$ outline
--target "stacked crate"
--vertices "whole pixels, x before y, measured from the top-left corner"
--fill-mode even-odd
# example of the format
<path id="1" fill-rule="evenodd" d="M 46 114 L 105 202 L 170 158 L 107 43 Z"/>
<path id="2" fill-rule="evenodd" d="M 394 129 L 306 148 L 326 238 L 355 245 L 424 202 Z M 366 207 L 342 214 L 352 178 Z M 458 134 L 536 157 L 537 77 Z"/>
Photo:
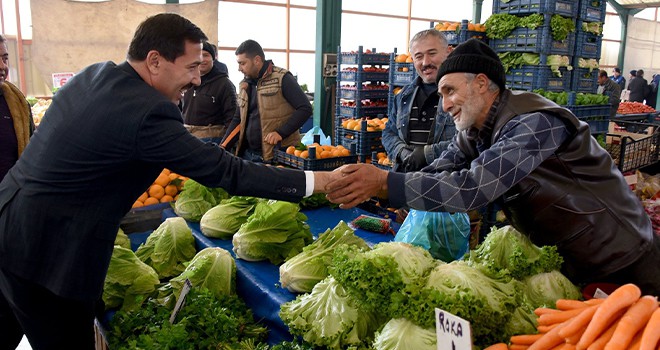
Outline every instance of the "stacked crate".
<path id="1" fill-rule="evenodd" d="M 598 68 L 580 68 L 579 63 L 581 58 L 586 60 L 590 59 L 599 60 L 601 55 L 602 39 L 602 25 L 604 21 L 606 13 L 606 0 L 580 0 L 576 28 L 577 36 L 576 34 L 575 53 L 573 64 L 574 69 L 570 87 L 573 91 L 589 93 L 596 93 L 598 85 L 597 80 L 598 72 Z M 587 30 L 583 27 L 594 27 L 599 26 L 601 30 L 597 33 Z"/>
<path id="2" fill-rule="evenodd" d="M 436 29 L 437 29 L 444 34 L 447 41 L 448 45 L 455 46 L 468 40 L 468 39 L 475 38 L 483 41 L 488 43 L 485 31 L 475 30 L 470 30 L 470 24 L 468 20 L 464 18 L 456 30 L 440 30 L 436 25 Z"/>
<path id="3" fill-rule="evenodd" d="M 413 63 L 409 62 L 396 62 L 395 60 L 397 56 L 397 48 L 394 48 L 394 52 L 390 54 L 389 86 L 388 101 L 388 116 L 392 116 L 394 105 L 394 96 L 405 86 L 412 83 L 417 78 L 417 74 Z"/>
<path id="4" fill-rule="evenodd" d="M 335 126 L 335 144 L 340 144 L 347 148 L 355 147 L 359 159 L 364 163 L 373 151 L 383 151 L 381 131 L 372 131 L 361 122 L 358 130 L 345 128 L 341 122 L 347 119 L 367 120 L 373 118 L 384 118 L 388 111 L 388 102 L 390 66 L 390 53 L 377 53 L 376 48 L 364 51 L 361 45 L 357 51 L 343 52 L 339 47 L 337 58 L 338 69 Z"/>
<path id="5" fill-rule="evenodd" d="M 577 0 L 494 0 L 493 7 L 493 13 L 506 13 L 521 17 L 537 14 L 544 15 L 544 24 L 534 29 L 518 27 L 504 39 L 490 39 L 489 44 L 496 53 L 513 52 L 521 52 L 536 53 L 540 55 L 540 65 L 524 65 L 519 68 L 511 68 L 506 76 L 508 87 L 512 89 L 525 90 L 543 89 L 550 91 L 564 91 L 569 89 L 571 74 L 566 68 L 560 68 L 561 77 L 555 76 L 547 64 L 547 55 L 573 56 L 575 47 L 575 33 L 569 33 L 567 38 L 562 41 L 553 41 L 550 23 L 553 14 L 568 18 L 575 19 L 578 11 Z"/>

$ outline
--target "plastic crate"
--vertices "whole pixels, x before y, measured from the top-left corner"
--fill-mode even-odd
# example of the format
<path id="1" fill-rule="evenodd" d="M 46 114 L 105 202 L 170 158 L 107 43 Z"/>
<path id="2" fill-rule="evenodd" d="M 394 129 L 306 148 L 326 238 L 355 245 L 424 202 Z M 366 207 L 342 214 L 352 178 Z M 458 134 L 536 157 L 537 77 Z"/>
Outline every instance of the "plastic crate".
<path id="1" fill-rule="evenodd" d="M 537 89 L 542 89 L 548 91 L 566 91 L 569 85 L 571 74 L 567 69 L 562 67 L 559 70 L 562 75 L 561 77 L 556 77 L 549 66 L 536 66 L 524 65 L 520 68 L 512 68 L 506 75 L 506 84 L 510 89 L 531 91 Z"/>
<path id="2" fill-rule="evenodd" d="M 578 6 L 577 1 L 573 0 L 513 0 L 509 1 L 497 0 L 493 0 L 493 13 L 526 14 L 533 14 L 537 13 L 546 14 L 558 14 L 566 17 L 575 18 L 578 12 Z"/>
<path id="3" fill-rule="evenodd" d="M 575 116 L 579 118 L 600 117 L 609 117 L 611 104 L 606 104 L 604 105 L 567 105 L 563 106 L 571 111 Z"/>
<path id="4" fill-rule="evenodd" d="M 364 64 L 389 64 L 390 53 L 377 53 L 375 48 L 371 49 L 372 53 L 365 53 L 363 50 L 363 46 L 359 46 L 358 52 L 340 52 L 338 56 L 338 64 L 351 64 L 355 65 Z"/>
<path id="5" fill-rule="evenodd" d="M 602 35 L 598 35 L 591 33 L 586 32 L 579 30 L 576 35 L 576 39 L 575 56 L 585 58 L 591 58 L 600 59 L 601 55 L 602 43 Z"/>
<path id="6" fill-rule="evenodd" d="M 578 14 L 578 18 L 585 21 L 596 22 L 604 22 L 606 14 L 606 0 L 580 0 L 579 10 Z"/>
<path id="7" fill-rule="evenodd" d="M 564 41 L 559 41 L 553 40 L 550 28 L 547 24 L 534 29 L 519 27 L 515 29 L 505 39 L 490 39 L 490 45 L 495 52 L 532 52 L 544 54 L 553 54 L 573 56 L 575 48 L 575 33 L 569 33 L 567 37 Z"/>
<path id="8" fill-rule="evenodd" d="M 413 63 L 393 63 L 390 67 L 390 72 L 389 81 L 390 85 L 399 85 L 399 86 L 411 84 L 417 76 Z M 407 71 L 403 71 L 399 69 L 407 69 Z"/>
<path id="9" fill-rule="evenodd" d="M 340 71 L 338 74 L 338 80 L 341 81 L 353 82 L 360 83 L 368 81 L 377 82 L 387 82 L 389 77 L 389 72 L 368 72 L 360 71 L 356 72 L 352 71 Z"/>
<path id="10" fill-rule="evenodd" d="M 357 154 L 352 154 L 348 156 L 336 157 L 320 159 L 315 159 L 316 154 L 315 151 L 315 147 L 308 148 L 310 154 L 308 159 L 289 154 L 284 150 L 275 149 L 274 160 L 276 163 L 283 164 L 297 169 L 318 171 L 325 170 L 333 170 L 343 165 L 355 163 L 357 162 Z"/>
<path id="11" fill-rule="evenodd" d="M 614 119 L 610 125 L 610 129 L 606 138 L 606 148 L 612 157 L 618 168 L 623 173 L 628 172 L 657 162 L 660 149 L 660 136 L 657 124 L 631 122 Z"/>
<path id="12" fill-rule="evenodd" d="M 347 148 L 352 149 L 353 146 L 356 154 L 360 157 L 360 161 L 365 162 L 367 156 L 371 156 L 372 152 L 381 152 L 385 150 L 382 144 L 382 131 L 366 131 L 367 127 L 367 120 L 362 120 L 362 130 L 351 130 L 343 128 L 340 121 L 337 122 L 335 135 L 336 135 L 337 144 L 340 144 Z"/>
<path id="13" fill-rule="evenodd" d="M 584 121 L 589 125 L 591 134 L 606 134 L 608 131 L 609 123 L 609 119 L 597 119 L 587 118 L 582 121 Z"/>
<path id="14" fill-rule="evenodd" d="M 599 69 L 592 69 L 591 71 L 587 68 L 574 68 L 572 72 L 571 82 L 570 86 L 570 90 L 578 92 L 592 93 L 596 93 L 598 86 L 598 77 Z"/>
<path id="15" fill-rule="evenodd" d="M 387 87 L 383 89 L 362 89 L 341 87 L 339 92 L 340 98 L 345 99 L 357 100 L 366 99 L 384 99 L 388 97 L 389 88 Z"/>
<path id="16" fill-rule="evenodd" d="M 339 106 L 339 110 L 338 115 L 341 117 L 358 118 L 368 116 L 377 116 L 380 114 L 387 114 L 387 106 L 369 107 L 360 106 L 360 107 Z"/>

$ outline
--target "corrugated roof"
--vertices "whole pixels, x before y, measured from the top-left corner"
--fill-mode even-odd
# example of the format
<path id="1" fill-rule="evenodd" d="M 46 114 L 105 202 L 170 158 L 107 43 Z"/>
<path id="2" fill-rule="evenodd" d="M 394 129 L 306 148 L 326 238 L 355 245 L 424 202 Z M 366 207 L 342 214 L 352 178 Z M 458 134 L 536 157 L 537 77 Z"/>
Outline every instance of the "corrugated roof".
<path id="1" fill-rule="evenodd" d="M 660 1 L 658 0 L 616 0 L 615 2 L 625 8 L 641 8 L 639 9 L 649 8 L 660 7 Z"/>

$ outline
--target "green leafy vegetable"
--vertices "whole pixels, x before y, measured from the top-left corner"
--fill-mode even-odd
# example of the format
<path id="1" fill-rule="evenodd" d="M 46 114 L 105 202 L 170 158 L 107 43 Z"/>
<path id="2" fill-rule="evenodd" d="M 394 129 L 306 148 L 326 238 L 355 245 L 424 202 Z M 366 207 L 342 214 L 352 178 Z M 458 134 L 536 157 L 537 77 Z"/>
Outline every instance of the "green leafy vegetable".
<path id="1" fill-rule="evenodd" d="M 323 233 L 311 244 L 305 247 L 302 252 L 290 259 L 280 266 L 280 284 L 292 292 L 310 292 L 316 283 L 324 279 L 328 276 L 328 266 L 331 264 L 333 251 L 340 245 L 344 244 L 354 246 L 365 249 L 369 249 L 367 243 L 361 238 L 355 235 L 353 230 L 344 222 L 340 221 L 332 230 L 328 229 Z"/>
<path id="2" fill-rule="evenodd" d="M 493 14 L 488 18 L 484 24 L 486 27 L 486 33 L 488 38 L 493 39 L 503 39 L 510 35 L 513 30 L 518 27 L 520 22 L 520 18 L 516 16 L 505 13 L 501 13 L 497 14 Z"/>
<path id="3" fill-rule="evenodd" d="M 594 34 L 598 35 L 602 34 L 603 27 L 603 23 L 599 22 L 582 22 L 582 30 L 585 32 Z"/>
<path id="4" fill-rule="evenodd" d="M 522 27 L 526 27 L 530 29 L 535 29 L 540 26 L 543 25 L 544 21 L 544 16 L 541 14 L 536 13 L 538 14 L 534 14 L 520 18 L 519 26 Z"/>
<path id="5" fill-rule="evenodd" d="M 530 276 L 524 279 L 526 288 L 524 289 L 527 300 L 534 308 L 539 307 L 554 307 L 557 299 L 579 299 L 581 296 L 579 288 L 573 284 L 570 280 L 557 270 L 554 270 L 549 272 L 541 273 Z"/>
<path id="6" fill-rule="evenodd" d="M 559 15 L 554 14 L 551 18 L 551 30 L 553 39 L 558 41 L 562 41 L 567 40 L 568 34 L 575 31 L 575 24 L 574 19 L 570 18 L 565 18 Z"/>
<path id="7" fill-rule="evenodd" d="M 186 263 L 194 257 L 196 252 L 194 238 L 191 230 L 184 219 L 180 217 L 169 218 L 162 222 L 160 226 L 149 235 L 145 243 L 138 248 L 135 254 L 144 262 L 148 265 L 154 268 L 160 278 L 166 278 L 178 275 L 185 269 L 184 263 Z"/>
<path id="8" fill-rule="evenodd" d="M 437 349 L 437 344 L 435 328 L 424 329 L 404 318 L 393 319 L 386 323 L 382 330 L 376 333 L 373 345 L 374 350 L 406 350 L 410 349 L 421 350 L 433 350 Z"/>
<path id="9" fill-rule="evenodd" d="M 131 248 L 130 240 L 129 238 L 124 232 L 121 228 L 118 228 L 118 233 L 115 239 L 115 245 L 118 245 L 122 247 L 130 250 Z"/>
<path id="10" fill-rule="evenodd" d="M 260 199 L 254 197 L 240 196 L 235 196 L 228 199 L 223 200 L 220 204 L 208 210 L 202 217 L 200 221 L 200 228 L 203 234 L 208 237 L 224 239 L 231 239 L 233 235 L 237 232 L 241 225 L 247 221 L 248 217 L 252 214 L 257 203 Z"/>
<path id="11" fill-rule="evenodd" d="M 194 288 L 203 288 L 208 290 L 219 298 L 224 295 L 231 295 L 235 294 L 236 282 L 236 267 L 234 259 L 227 250 L 217 247 L 209 247 L 199 251 L 180 275 L 170 280 L 173 290 L 174 295 L 177 299 L 186 279 L 190 280 Z"/>
<path id="12" fill-rule="evenodd" d="M 156 290 L 156 286 L 159 282 L 158 276 L 154 269 L 141 261 L 137 257 L 131 250 L 119 246 L 115 246 L 111 258 L 108 271 L 104 282 L 103 299 L 106 309 L 121 308 L 125 310 L 134 310 L 139 308 L 142 303 L 146 300 L 148 295 Z"/>
<path id="13" fill-rule="evenodd" d="M 371 339 L 375 331 L 383 322 L 375 313 L 362 310 L 356 305 L 343 287 L 332 277 L 328 277 L 315 285 L 311 293 L 298 296 L 295 300 L 283 304 L 279 314 L 282 320 L 289 328 L 292 335 L 301 336 L 303 340 L 311 344 L 329 349 L 344 349 L 350 346 L 366 345 Z"/>
<path id="14" fill-rule="evenodd" d="M 185 183 L 183 188 L 179 196 L 174 205 L 174 209 L 177 215 L 189 221 L 195 222 L 199 222 L 206 211 L 219 204 L 224 199 L 229 197 L 228 193 L 223 188 L 208 188 L 189 178 Z"/>
<path id="15" fill-rule="evenodd" d="M 299 203 L 301 209 L 311 209 L 325 206 L 329 206 L 334 208 L 338 207 L 338 205 L 330 202 L 326 197 L 325 193 L 319 193 L 303 198 Z"/>
<path id="16" fill-rule="evenodd" d="M 313 238 L 308 225 L 304 222 L 308 218 L 300 212 L 297 204 L 281 201 L 270 200 L 257 203 L 253 213 L 233 237 L 233 250 L 238 258 L 250 261 L 268 260 L 274 264 L 279 264 L 301 252 L 304 246 L 312 242 Z"/>

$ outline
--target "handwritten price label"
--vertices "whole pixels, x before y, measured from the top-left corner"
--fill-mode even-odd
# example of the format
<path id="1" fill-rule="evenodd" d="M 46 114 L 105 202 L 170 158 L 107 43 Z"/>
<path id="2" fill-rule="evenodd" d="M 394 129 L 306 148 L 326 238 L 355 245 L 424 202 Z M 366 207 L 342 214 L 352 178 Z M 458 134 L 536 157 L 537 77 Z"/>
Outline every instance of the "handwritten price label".
<path id="1" fill-rule="evenodd" d="M 437 350 L 471 350 L 472 348 L 471 330 L 469 322 L 446 311 L 436 308 L 435 308 L 436 318 Z"/>

